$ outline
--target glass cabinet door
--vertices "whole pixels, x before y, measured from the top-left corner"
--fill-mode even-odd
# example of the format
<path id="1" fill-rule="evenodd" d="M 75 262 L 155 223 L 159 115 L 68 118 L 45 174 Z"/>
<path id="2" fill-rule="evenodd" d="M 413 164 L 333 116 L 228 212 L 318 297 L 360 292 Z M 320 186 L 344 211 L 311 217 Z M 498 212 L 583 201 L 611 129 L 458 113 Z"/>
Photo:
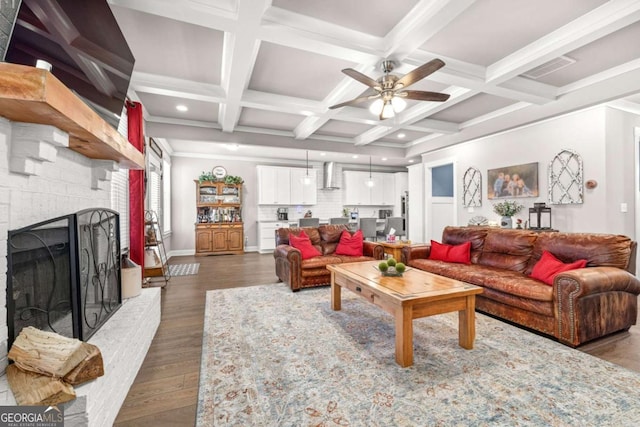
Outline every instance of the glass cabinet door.
<path id="1" fill-rule="evenodd" d="M 199 203 L 208 204 L 213 204 L 217 203 L 218 199 L 218 187 L 214 185 L 212 186 L 204 185 L 199 186 Z"/>

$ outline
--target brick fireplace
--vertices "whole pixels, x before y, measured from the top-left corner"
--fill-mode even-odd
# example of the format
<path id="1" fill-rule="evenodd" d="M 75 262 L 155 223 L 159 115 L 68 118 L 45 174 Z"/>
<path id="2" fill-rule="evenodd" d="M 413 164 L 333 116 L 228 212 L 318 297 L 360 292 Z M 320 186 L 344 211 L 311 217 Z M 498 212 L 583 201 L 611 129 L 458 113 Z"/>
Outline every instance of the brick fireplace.
<path id="1" fill-rule="evenodd" d="M 58 81 L 41 70 L 0 63 L 0 115 L 8 118 L 0 118 L 0 374 L 0 405 L 14 405 L 15 401 L 6 381 L 8 332 L 7 321 L 7 232 L 53 218 L 92 208 L 110 208 L 111 202 L 110 182 L 112 172 L 120 166 L 141 168 L 144 164 L 144 157 L 130 148 L 128 142 L 107 125 Z M 88 341 L 100 348 L 104 358 L 105 376 L 76 387 L 77 399 L 65 405 L 65 425 L 111 425 L 144 359 L 160 321 L 160 289 L 143 289 L 141 296 L 127 300 Z M 23 123 L 27 120 L 40 123 Z"/>

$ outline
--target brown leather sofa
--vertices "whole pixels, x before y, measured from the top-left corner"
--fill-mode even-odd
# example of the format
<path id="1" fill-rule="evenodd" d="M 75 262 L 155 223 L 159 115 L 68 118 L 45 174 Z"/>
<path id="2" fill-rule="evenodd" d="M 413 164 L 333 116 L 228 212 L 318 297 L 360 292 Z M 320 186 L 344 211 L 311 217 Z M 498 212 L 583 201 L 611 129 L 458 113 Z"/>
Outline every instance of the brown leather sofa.
<path id="1" fill-rule="evenodd" d="M 334 254 L 343 230 L 348 230 L 348 226 L 343 224 L 321 225 L 317 227 L 289 228 L 281 228 L 275 231 L 276 245 L 274 252 L 276 274 L 281 281 L 288 283 L 293 292 L 304 288 L 329 285 L 332 277 L 326 267 L 330 264 L 369 261 L 384 258 L 384 247 L 374 242 L 364 241 L 362 257 L 339 255 Z M 289 245 L 289 234 L 299 235 L 302 229 L 306 232 L 314 246 L 319 250 L 322 255 L 302 261 L 301 252 Z"/>
<path id="2" fill-rule="evenodd" d="M 574 347 L 603 336 L 626 329 L 636 323 L 638 294 L 640 294 L 640 283 L 635 276 L 636 243 L 623 235 L 545 232 L 538 233 L 527 230 L 500 229 L 484 227 L 445 227 L 441 243 L 455 245 L 471 241 L 471 265 L 429 260 L 430 246 L 403 247 L 403 259 L 409 266 L 484 287 L 483 293 L 476 296 L 476 310 L 501 318 L 554 337 L 562 343 Z M 588 267 L 557 274 L 551 286 L 528 276 L 545 249 L 566 263 L 586 258 Z"/>

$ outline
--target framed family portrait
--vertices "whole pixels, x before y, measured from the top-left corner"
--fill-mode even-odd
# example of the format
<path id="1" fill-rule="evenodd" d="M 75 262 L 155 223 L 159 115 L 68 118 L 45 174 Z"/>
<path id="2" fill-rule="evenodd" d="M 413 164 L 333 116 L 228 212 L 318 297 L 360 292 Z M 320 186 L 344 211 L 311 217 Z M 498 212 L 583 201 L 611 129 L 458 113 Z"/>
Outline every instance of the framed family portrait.
<path id="1" fill-rule="evenodd" d="M 539 193 L 538 186 L 538 162 L 504 167 L 488 170 L 487 177 L 488 185 L 487 183 L 488 199 L 528 197 L 538 197 Z"/>

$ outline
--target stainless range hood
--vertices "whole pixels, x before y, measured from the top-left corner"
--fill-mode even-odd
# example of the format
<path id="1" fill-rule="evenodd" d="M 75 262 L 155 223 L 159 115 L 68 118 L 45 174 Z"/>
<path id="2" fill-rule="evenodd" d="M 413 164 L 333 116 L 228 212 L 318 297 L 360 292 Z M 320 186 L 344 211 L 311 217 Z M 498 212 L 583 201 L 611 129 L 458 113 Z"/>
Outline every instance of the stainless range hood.
<path id="1" fill-rule="evenodd" d="M 322 190 L 335 190 L 340 188 L 336 184 L 336 180 L 334 175 L 335 171 L 335 162 L 325 162 L 323 165 L 323 185 Z"/>

